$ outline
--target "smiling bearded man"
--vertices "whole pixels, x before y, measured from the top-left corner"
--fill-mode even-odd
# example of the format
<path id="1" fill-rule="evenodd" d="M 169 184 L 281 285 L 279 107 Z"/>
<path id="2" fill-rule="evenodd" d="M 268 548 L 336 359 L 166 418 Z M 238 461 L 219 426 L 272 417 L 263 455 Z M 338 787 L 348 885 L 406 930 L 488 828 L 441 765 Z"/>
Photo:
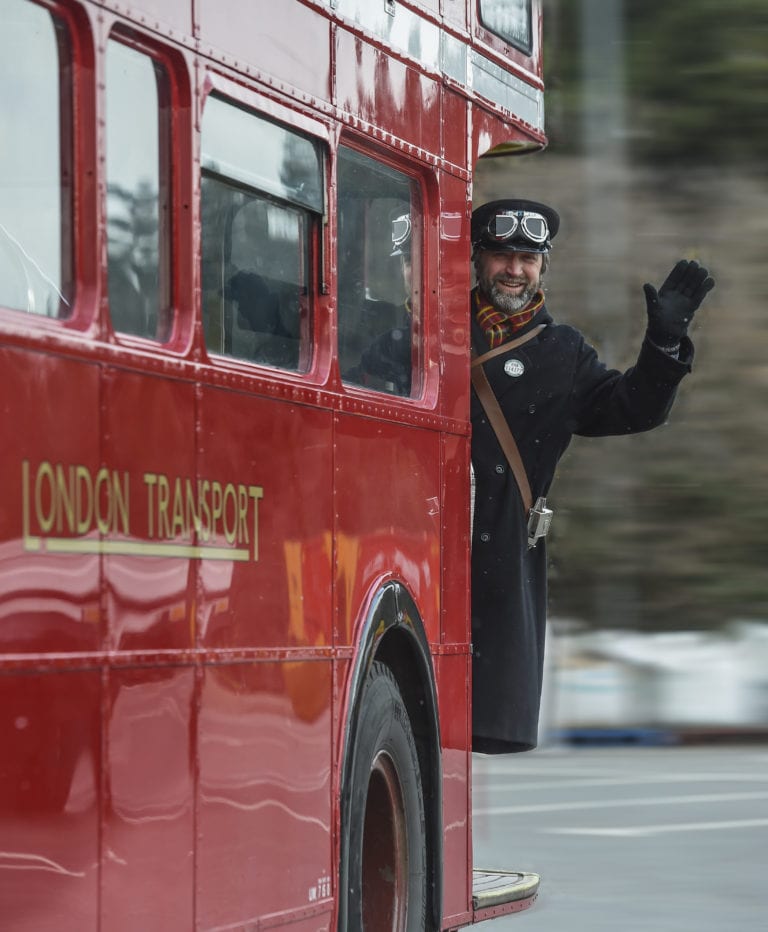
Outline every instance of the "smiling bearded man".
<path id="1" fill-rule="evenodd" d="M 647 330 L 636 364 L 625 372 L 607 368 L 576 328 L 555 323 L 546 309 L 541 281 L 548 267 L 550 248 L 560 224 L 558 213 L 546 205 L 527 200 L 507 199 L 487 203 L 473 212 L 471 230 L 474 262 L 478 283 L 470 299 L 474 386 L 479 381 L 484 403 L 474 389 L 471 396 L 473 495 L 472 560 L 473 750 L 488 754 L 528 750 L 536 746 L 543 667 L 547 588 L 546 542 L 523 502 L 520 488 L 483 404 L 495 396 L 502 425 L 505 421 L 517 445 L 533 501 L 548 494 L 558 461 L 575 434 L 587 437 L 629 434 L 648 430 L 666 421 L 680 381 L 691 369 L 694 349 L 686 331 L 696 309 L 715 283 L 697 262 L 679 261 L 659 290 L 645 284 Z"/>
<path id="2" fill-rule="evenodd" d="M 512 314 L 526 307 L 536 295 L 540 286 L 541 265 L 543 260 L 542 255 L 507 251 L 496 253 L 488 251 L 482 251 L 482 261 L 478 261 L 478 284 L 480 292 L 487 297 L 496 310 Z"/>

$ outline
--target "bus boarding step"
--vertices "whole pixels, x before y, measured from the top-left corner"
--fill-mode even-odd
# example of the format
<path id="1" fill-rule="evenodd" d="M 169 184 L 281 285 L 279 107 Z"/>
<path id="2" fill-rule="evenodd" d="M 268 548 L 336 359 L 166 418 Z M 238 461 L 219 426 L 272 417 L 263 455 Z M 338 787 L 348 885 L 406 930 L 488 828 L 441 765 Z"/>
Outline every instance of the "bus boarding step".
<path id="1" fill-rule="evenodd" d="M 540 881 L 539 875 L 531 872 L 497 871 L 473 869 L 473 909 L 477 911 L 513 903 L 530 905 L 537 895 Z"/>

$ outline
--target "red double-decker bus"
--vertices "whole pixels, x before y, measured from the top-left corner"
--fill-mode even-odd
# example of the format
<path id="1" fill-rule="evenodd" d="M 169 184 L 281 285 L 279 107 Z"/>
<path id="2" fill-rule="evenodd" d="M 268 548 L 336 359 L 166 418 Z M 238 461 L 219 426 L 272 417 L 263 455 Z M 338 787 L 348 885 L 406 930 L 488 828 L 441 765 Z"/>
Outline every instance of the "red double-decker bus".
<path id="1" fill-rule="evenodd" d="M 544 145 L 539 0 L 2 0 L 0 147 L 0 924 L 5 930 L 350 930 L 452 929 L 531 905 L 539 882 L 534 875 L 472 872 L 469 585 L 468 238 L 473 166 L 482 154 L 519 153 Z"/>

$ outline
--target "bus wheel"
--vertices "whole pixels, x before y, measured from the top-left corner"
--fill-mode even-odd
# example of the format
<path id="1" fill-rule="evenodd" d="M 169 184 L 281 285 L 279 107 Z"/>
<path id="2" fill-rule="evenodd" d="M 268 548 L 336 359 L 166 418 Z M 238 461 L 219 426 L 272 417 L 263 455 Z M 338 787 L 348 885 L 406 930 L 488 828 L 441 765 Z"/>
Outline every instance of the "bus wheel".
<path id="1" fill-rule="evenodd" d="M 353 768 L 349 809 L 349 883 L 347 897 L 348 932 L 424 932 L 427 903 L 425 817 L 417 751 L 407 711 L 393 674 L 385 664 L 375 662 L 370 672 L 362 695 Z"/>

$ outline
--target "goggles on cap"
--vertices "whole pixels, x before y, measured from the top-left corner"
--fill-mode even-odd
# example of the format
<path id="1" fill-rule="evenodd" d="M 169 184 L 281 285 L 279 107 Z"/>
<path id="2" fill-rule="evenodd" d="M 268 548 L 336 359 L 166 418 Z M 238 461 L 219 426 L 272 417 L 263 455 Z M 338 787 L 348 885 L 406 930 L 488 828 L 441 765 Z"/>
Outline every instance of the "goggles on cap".
<path id="1" fill-rule="evenodd" d="M 391 255 L 394 256 L 401 255 L 408 252 L 410 248 L 410 242 L 412 230 L 410 215 L 406 213 L 399 216 L 392 221 L 391 235 L 393 248 Z"/>
<path id="2" fill-rule="evenodd" d="M 503 210 L 491 216 L 480 238 L 490 242 L 504 243 L 514 238 L 521 237 L 538 246 L 544 245 L 548 241 L 550 230 L 546 219 L 541 213 L 521 210 Z"/>

